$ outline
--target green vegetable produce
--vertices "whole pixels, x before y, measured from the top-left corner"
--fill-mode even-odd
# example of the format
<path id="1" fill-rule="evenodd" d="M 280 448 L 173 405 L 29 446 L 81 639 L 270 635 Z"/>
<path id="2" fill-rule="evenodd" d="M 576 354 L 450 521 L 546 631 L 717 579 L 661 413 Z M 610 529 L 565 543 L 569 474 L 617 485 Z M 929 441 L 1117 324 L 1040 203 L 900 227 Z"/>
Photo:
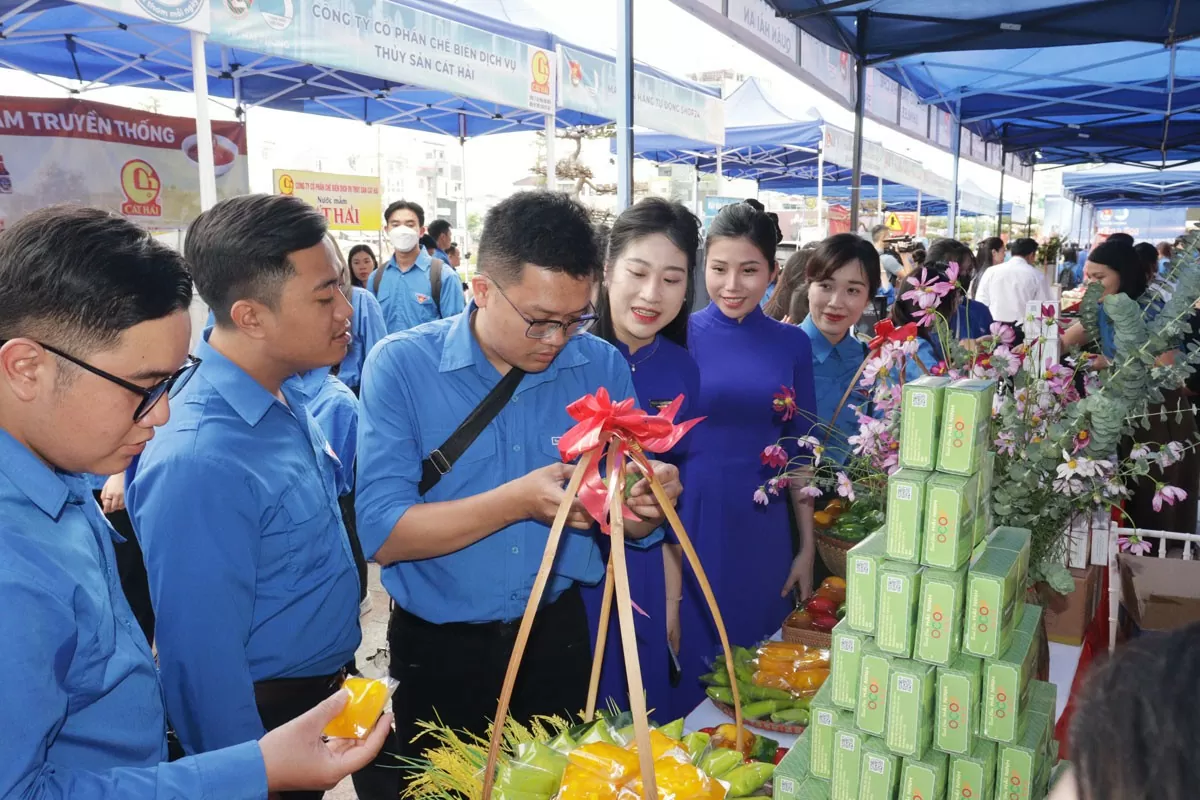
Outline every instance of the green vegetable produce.
<path id="1" fill-rule="evenodd" d="M 664 726 L 660 727 L 659 731 L 666 736 L 677 741 L 682 739 L 684 735 L 684 719 L 680 718 Z"/>
<path id="2" fill-rule="evenodd" d="M 699 767 L 710 776 L 716 778 L 720 778 L 743 763 L 743 758 L 739 752 L 724 748 L 715 748 L 702 758 Z"/>
<path id="3" fill-rule="evenodd" d="M 604 742 L 611 744 L 616 744 L 612 729 L 607 721 L 603 718 L 598 720 L 584 733 L 578 737 L 578 744 L 580 745 Z"/>
<path id="4" fill-rule="evenodd" d="M 728 671 L 722 668 L 701 676 L 700 681 L 706 685 L 721 686 L 731 686 L 731 681 Z"/>
<path id="5" fill-rule="evenodd" d="M 802 726 L 808 726 L 810 718 L 810 711 L 806 708 L 790 708 L 777 711 L 771 715 L 771 721 L 780 724 L 784 724 Z"/>
<path id="6" fill-rule="evenodd" d="M 734 674 L 740 684 L 753 685 L 754 668 L 751 662 L 754 660 L 754 654 L 746 648 L 738 647 L 733 649 L 734 657 Z"/>
<path id="7" fill-rule="evenodd" d="M 794 699 L 791 693 L 778 689 L 767 687 L 761 687 L 754 684 L 745 684 L 739 680 L 738 687 L 742 702 L 753 701 L 777 700 L 790 702 Z"/>
<path id="8" fill-rule="evenodd" d="M 775 755 L 779 745 L 777 741 L 761 735 L 755 738 L 749 757 L 750 760 L 763 762 L 774 763 Z"/>
<path id="9" fill-rule="evenodd" d="M 709 686 L 706 690 L 706 694 L 714 701 L 723 703 L 728 705 L 733 703 L 733 695 L 731 687 Z"/>
<path id="10" fill-rule="evenodd" d="M 706 733 L 699 732 L 685 735 L 681 742 L 682 746 L 686 749 L 690 756 L 693 764 L 698 764 L 701 759 L 705 754 L 711 740 L 711 735 Z"/>
<path id="11" fill-rule="evenodd" d="M 742 705 L 742 712 L 745 717 L 749 719 L 759 719 L 767 717 L 781 709 L 787 701 L 773 700 L 764 700 Z"/>
<path id="12" fill-rule="evenodd" d="M 773 774 L 776 766 L 772 763 L 755 762 L 741 765 L 728 773 L 721 779 L 729 783 L 730 787 L 727 796 L 729 798 L 737 798 L 748 797 L 762 787 Z"/>
<path id="13" fill-rule="evenodd" d="M 564 731 L 546 743 L 553 750 L 565 756 L 578 747 L 578 745 L 566 731 Z"/>

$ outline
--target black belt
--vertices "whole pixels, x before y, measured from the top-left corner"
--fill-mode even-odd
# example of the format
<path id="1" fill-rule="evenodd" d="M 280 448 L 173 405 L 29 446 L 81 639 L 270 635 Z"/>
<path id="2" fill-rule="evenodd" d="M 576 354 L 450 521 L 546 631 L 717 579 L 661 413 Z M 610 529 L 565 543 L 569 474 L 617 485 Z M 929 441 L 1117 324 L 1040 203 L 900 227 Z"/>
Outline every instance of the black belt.
<path id="1" fill-rule="evenodd" d="M 274 679 L 254 683 L 254 688 L 256 703 L 261 706 L 269 706 L 285 703 L 300 695 L 317 695 L 328 696 L 339 690 L 350 673 L 346 667 L 331 675 L 310 677 Z"/>

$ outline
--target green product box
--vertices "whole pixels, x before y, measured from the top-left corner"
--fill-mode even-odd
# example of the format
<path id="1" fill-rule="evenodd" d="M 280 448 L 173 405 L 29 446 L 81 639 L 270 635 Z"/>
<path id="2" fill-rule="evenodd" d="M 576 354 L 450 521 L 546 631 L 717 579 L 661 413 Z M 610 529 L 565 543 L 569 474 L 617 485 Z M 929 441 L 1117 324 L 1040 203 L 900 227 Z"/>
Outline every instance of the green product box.
<path id="1" fill-rule="evenodd" d="M 798 793 L 795 800 L 830 800 L 831 794 L 831 787 L 830 782 L 810 775 L 799 787 Z"/>
<path id="2" fill-rule="evenodd" d="M 923 376 L 904 385 L 902 396 L 899 466 L 923 470 L 932 470 L 936 468 L 938 443 L 941 429 L 942 410 L 945 391 L 950 382 L 947 377 Z"/>
<path id="3" fill-rule="evenodd" d="M 948 768 L 948 758 L 947 754 L 931 749 L 923 759 L 905 759 L 901 774 L 899 800 L 944 800 Z"/>
<path id="4" fill-rule="evenodd" d="M 887 542 L 886 546 L 887 558 L 896 561 L 919 563 L 922 554 L 921 550 L 926 491 L 926 485 L 934 473 L 903 467 L 888 478 L 888 493 L 886 509 Z"/>
<path id="5" fill-rule="evenodd" d="M 960 652 L 965 603 L 967 567 L 954 571 L 949 571 L 927 568 L 922 576 L 921 591 L 918 614 L 917 638 L 914 657 L 919 660 L 941 666 L 949 665 Z"/>
<path id="6" fill-rule="evenodd" d="M 853 547 L 847 554 L 847 610 L 846 617 L 852 630 L 872 635 L 876 628 L 876 608 L 878 600 L 879 567 L 886 555 L 886 529 L 882 528 Z"/>
<path id="7" fill-rule="evenodd" d="M 999 657 L 1009 646 L 1019 614 L 1023 613 L 1023 599 L 1024 587 L 1020 580 L 1021 553 L 988 547 L 970 569 L 967 578 L 967 602 L 964 625 L 963 650 L 974 655 L 991 658 Z"/>
<path id="8" fill-rule="evenodd" d="M 798 738 L 796 742 L 779 762 L 773 774 L 773 800 L 799 800 L 801 786 L 810 777 L 811 741 L 813 726 L 809 726 Z"/>
<path id="9" fill-rule="evenodd" d="M 991 498 L 995 476 L 995 464 L 996 456 L 994 452 L 989 450 L 984 454 L 980 471 L 979 497 L 977 506 L 974 545 L 977 546 L 992 533 L 994 526 L 994 518 Z"/>
<path id="10" fill-rule="evenodd" d="M 948 753 L 962 755 L 972 752 L 978 730 L 981 711 L 981 699 L 983 660 L 967 654 L 960 654 L 950 666 L 938 668 L 937 691 L 937 707 L 934 746 Z"/>
<path id="11" fill-rule="evenodd" d="M 864 744 L 869 737 L 864 733 L 852 727 L 842 726 L 835 729 L 832 765 L 831 792 L 831 800 L 858 800 L 859 794 Z"/>
<path id="12" fill-rule="evenodd" d="M 976 474 L 980 470 L 983 454 L 989 449 L 992 408 L 996 385 L 992 380 L 963 379 L 956 381 L 945 389 L 937 467 L 938 471 L 965 476 Z"/>
<path id="13" fill-rule="evenodd" d="M 1014 633 L 1010 646 L 999 659 L 987 659 L 984 670 L 984 697 L 980 735 L 991 740 L 1006 743 L 1015 741 L 1019 733 L 1019 724 L 1022 714 L 1028 706 L 1029 689 L 1038 656 L 1038 629 L 1041 623 L 1042 607 L 1034 605 L 1027 605 L 1020 624 Z"/>
<path id="14" fill-rule="evenodd" d="M 868 738 L 864 742 L 860 779 L 859 800 L 895 800 L 903 760 L 891 752 L 876 738 Z"/>
<path id="15" fill-rule="evenodd" d="M 932 744 L 935 710 L 936 666 L 914 661 L 897 659 L 892 665 L 888 695 L 888 711 L 885 743 L 894 754 L 921 759 Z"/>
<path id="16" fill-rule="evenodd" d="M 947 800 L 985 800 L 992 797 L 997 773 L 997 743 L 985 740 L 978 740 L 973 750 L 968 754 L 952 755 L 949 760 L 949 774 L 947 786 Z"/>
<path id="17" fill-rule="evenodd" d="M 876 645 L 885 652 L 906 658 L 911 658 L 916 637 L 917 617 L 923 567 L 903 562 L 884 561 L 879 570 L 879 595 L 876 626 Z"/>
<path id="18" fill-rule="evenodd" d="M 1039 797 L 1036 793 L 1036 786 L 1048 759 L 1046 740 L 1050 726 L 1050 719 L 1044 715 L 1029 713 L 1024 723 L 1022 733 L 1017 742 L 999 745 L 997 758 L 998 762 L 996 781 L 1003 800 L 1034 800 Z"/>
<path id="19" fill-rule="evenodd" d="M 876 644 L 869 642 L 865 645 L 861 661 L 859 697 L 856 710 L 855 722 L 859 728 L 868 733 L 880 736 L 885 733 L 887 717 L 887 698 L 891 669 L 894 658 L 880 650 Z"/>
<path id="20" fill-rule="evenodd" d="M 831 688 L 827 680 L 810 702 L 810 724 L 806 730 L 809 734 L 811 743 L 809 769 L 813 775 L 828 780 L 832 777 L 832 761 L 836 728 L 852 723 L 852 716 L 838 709 L 831 701 Z"/>
<path id="21" fill-rule="evenodd" d="M 863 649 L 869 637 L 851 629 L 848 620 L 844 619 L 832 630 L 831 655 L 831 670 L 828 682 L 831 686 L 831 699 L 833 704 L 851 711 L 857 706 L 861 663 Z"/>
<path id="22" fill-rule="evenodd" d="M 956 570 L 969 562 L 975 543 L 975 513 L 980 487 L 978 474 L 966 477 L 957 475 L 937 474 L 927 483 L 926 498 L 926 513 L 922 564 L 943 569 Z"/>
<path id="23" fill-rule="evenodd" d="M 999 527 L 986 539 L 988 548 L 1018 552 L 1021 556 L 1018 575 L 1019 586 L 1024 586 L 1027 579 L 1030 565 L 1031 533 L 1028 529 L 1009 527 Z"/>

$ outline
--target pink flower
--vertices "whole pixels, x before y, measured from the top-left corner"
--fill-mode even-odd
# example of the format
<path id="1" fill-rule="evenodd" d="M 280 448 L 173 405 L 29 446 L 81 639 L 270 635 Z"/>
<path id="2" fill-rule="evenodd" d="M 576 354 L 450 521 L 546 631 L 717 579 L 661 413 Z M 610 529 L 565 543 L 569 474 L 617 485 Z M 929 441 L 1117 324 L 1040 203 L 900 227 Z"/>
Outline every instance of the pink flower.
<path id="1" fill-rule="evenodd" d="M 1147 555 L 1152 549 L 1152 545 L 1147 541 L 1143 540 L 1140 536 L 1133 535 L 1129 537 L 1121 536 L 1118 540 L 1119 549 L 1123 552 L 1129 552 L 1135 555 Z"/>
<path id="2" fill-rule="evenodd" d="M 933 327 L 938 319 L 938 314 L 936 309 L 919 309 L 915 315 L 915 320 L 920 327 Z"/>
<path id="3" fill-rule="evenodd" d="M 852 483 L 844 472 L 838 472 L 836 477 L 837 479 L 837 493 L 851 502 L 855 502 L 855 495 Z"/>
<path id="4" fill-rule="evenodd" d="M 1187 492 L 1179 488 L 1165 484 L 1159 484 L 1155 493 L 1152 499 L 1152 507 L 1156 512 L 1161 511 L 1163 503 L 1173 506 L 1176 501 L 1181 501 L 1187 498 Z"/>
<path id="5" fill-rule="evenodd" d="M 1078 432 L 1074 438 L 1072 453 L 1077 453 L 1086 447 L 1090 442 L 1090 433 L 1085 429 Z"/>
<path id="6" fill-rule="evenodd" d="M 757 504 L 766 506 L 769 502 L 769 498 L 764 489 L 765 488 L 761 486 L 756 489 L 753 495 L 753 501 Z"/>
<path id="7" fill-rule="evenodd" d="M 1007 345 L 1001 344 L 996 347 L 991 356 L 991 365 L 1000 372 L 1009 377 L 1015 376 L 1020 370 L 1022 361 L 1020 356 L 1013 352 Z"/>
<path id="8" fill-rule="evenodd" d="M 953 284 L 953 279 L 949 282 L 943 280 L 937 275 L 929 276 L 928 270 L 922 267 L 920 280 L 915 280 L 909 276 L 908 283 L 912 288 L 901 295 L 901 299 L 912 302 L 922 311 L 936 307 L 943 297 L 951 292 Z"/>
<path id="9" fill-rule="evenodd" d="M 999 322 L 993 322 L 989 329 L 991 335 L 1002 345 L 1006 347 L 1011 347 L 1015 340 L 1015 334 L 1011 326 L 1005 323 Z"/>
<path id="10" fill-rule="evenodd" d="M 773 406 L 775 412 L 781 414 L 785 422 L 791 420 L 798 412 L 798 406 L 795 400 L 796 396 L 793 389 L 781 386 L 781 392 L 774 395 Z"/>
<path id="11" fill-rule="evenodd" d="M 819 488 L 809 485 L 811 486 L 806 486 L 799 490 L 799 492 L 802 496 L 815 499 L 821 497 L 822 492 Z"/>
<path id="12" fill-rule="evenodd" d="M 1166 444 L 1159 453 L 1160 462 L 1162 467 L 1168 467 L 1182 460 L 1185 453 L 1185 448 L 1179 441 L 1173 441 Z"/>
<path id="13" fill-rule="evenodd" d="M 995 441 L 995 445 L 999 454 L 1005 455 L 1012 457 L 1015 455 L 1016 447 L 1015 437 L 1013 433 L 1006 431 L 1001 431 Z"/>
<path id="14" fill-rule="evenodd" d="M 788 456 L 785 450 L 779 444 L 774 444 L 765 448 L 760 455 L 760 459 L 764 465 L 774 468 L 784 467 L 788 462 Z"/>
<path id="15" fill-rule="evenodd" d="M 960 266 L 958 262 L 952 261 L 947 262 L 947 269 L 946 274 L 951 284 L 956 284 L 960 271 Z"/>

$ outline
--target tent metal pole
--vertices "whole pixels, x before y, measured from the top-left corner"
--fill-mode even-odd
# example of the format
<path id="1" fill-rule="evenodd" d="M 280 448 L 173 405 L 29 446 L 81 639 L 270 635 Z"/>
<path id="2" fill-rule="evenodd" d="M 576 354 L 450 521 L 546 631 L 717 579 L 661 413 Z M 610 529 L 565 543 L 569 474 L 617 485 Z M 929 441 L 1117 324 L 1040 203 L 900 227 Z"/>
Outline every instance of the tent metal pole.
<path id="1" fill-rule="evenodd" d="M 694 165 L 694 213 L 697 218 L 701 218 L 701 206 L 702 206 L 700 194 L 701 188 L 701 174 L 698 165 L 698 158 Z"/>
<path id="2" fill-rule="evenodd" d="M 1034 176 L 1031 172 L 1030 179 L 1030 187 L 1029 206 L 1027 214 L 1026 236 L 1027 238 L 1031 236 L 1032 217 L 1032 208 L 1034 200 Z"/>
<path id="3" fill-rule="evenodd" d="M 884 205 L 884 181 L 881 175 L 877 180 L 877 214 L 878 220 L 876 224 L 885 224 Z"/>
<path id="4" fill-rule="evenodd" d="M 858 233 L 859 214 L 861 199 L 862 164 L 863 148 L 863 133 L 867 68 L 865 60 L 861 55 L 855 62 L 856 75 L 854 144 L 852 164 L 852 183 L 850 189 L 850 224 L 851 232 Z M 864 53 L 867 45 L 867 32 L 869 16 L 866 12 L 859 12 L 856 17 L 857 53 Z"/>
<path id="5" fill-rule="evenodd" d="M 723 148 L 718 147 L 716 153 L 716 186 L 718 195 L 722 194 L 724 189 L 723 182 Z"/>
<path id="6" fill-rule="evenodd" d="M 462 200 L 461 208 L 462 220 L 462 225 L 465 232 L 468 209 L 467 166 L 466 152 L 465 148 L 467 139 L 467 126 L 466 115 L 459 113 L 459 133 L 461 168 Z"/>
<path id="7" fill-rule="evenodd" d="M 632 127 L 634 120 L 633 86 L 634 76 L 633 51 L 634 37 L 634 0 L 618 0 L 618 49 L 616 66 L 619 101 L 616 123 L 617 145 L 618 189 L 616 210 L 618 214 L 631 205 L 633 196 L 633 136 Z"/>
<path id="8" fill-rule="evenodd" d="M 824 190 L 824 126 L 822 126 L 821 142 L 818 148 L 817 199 L 816 203 L 817 219 L 817 226 L 820 238 L 824 238 L 828 236 L 826 228 L 824 202 L 823 190 Z"/>
<path id="9" fill-rule="evenodd" d="M 962 131 L 960 122 L 961 112 L 961 101 L 956 101 L 954 117 L 954 129 L 951 142 L 953 162 L 952 169 L 952 184 L 948 207 L 947 236 L 953 240 L 957 235 L 957 220 L 959 209 L 958 192 Z"/>
<path id="10" fill-rule="evenodd" d="M 1002 158 L 1000 184 L 997 218 L 996 235 L 998 238 L 1001 234 L 1001 229 L 1003 217 L 1004 195 L 1005 172 L 1004 159 L 1004 155 L 1002 152 Z"/>
<path id="11" fill-rule="evenodd" d="M 212 208 L 217 201 L 212 130 L 208 106 L 209 98 L 207 69 L 205 51 L 206 35 L 193 30 L 190 35 L 191 45 L 193 88 L 196 106 L 196 130 L 200 185 L 200 205 L 202 212 Z"/>
<path id="12" fill-rule="evenodd" d="M 919 238 L 921 235 L 922 204 L 923 196 L 923 191 L 919 186 L 917 190 L 916 213 L 916 234 Z"/>
<path id="13" fill-rule="evenodd" d="M 545 142 L 546 188 L 551 191 L 557 191 L 556 167 L 557 163 L 556 152 L 556 114 L 546 114 L 545 119 Z"/>

